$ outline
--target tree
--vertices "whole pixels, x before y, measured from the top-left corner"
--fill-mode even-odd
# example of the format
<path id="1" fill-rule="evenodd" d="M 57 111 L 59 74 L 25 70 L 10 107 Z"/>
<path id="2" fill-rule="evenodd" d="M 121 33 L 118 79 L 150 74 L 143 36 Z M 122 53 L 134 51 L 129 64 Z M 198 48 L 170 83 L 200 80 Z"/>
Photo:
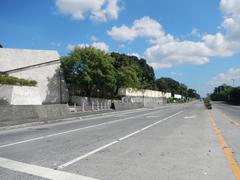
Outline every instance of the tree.
<path id="1" fill-rule="evenodd" d="M 229 101 L 230 96 L 229 95 L 232 88 L 231 86 L 228 86 L 224 84 L 220 86 L 214 88 L 214 92 L 211 95 L 211 99 L 215 101 Z"/>
<path id="2" fill-rule="evenodd" d="M 113 65 L 114 59 L 103 51 L 96 49 L 92 47 L 85 47 L 83 48 L 77 48 L 73 51 L 67 56 L 62 58 L 61 63 L 62 63 L 61 67 L 62 67 L 65 78 L 69 88 L 72 92 L 79 95 L 84 96 L 93 97 L 91 96 L 100 97 L 111 97 L 114 93 L 115 89 L 116 81 L 115 71 Z"/>
<path id="3" fill-rule="evenodd" d="M 157 80 L 156 79 L 156 84 L 157 90 L 165 92 L 171 92 L 172 94 L 172 96 L 175 96 L 173 95 L 179 93 L 180 82 L 179 84 L 179 82 L 172 79 L 170 78 L 164 77 L 162 78 L 161 78 Z"/>
<path id="4" fill-rule="evenodd" d="M 187 97 L 188 95 L 188 88 L 185 84 L 181 83 L 180 84 L 178 90 L 178 94 L 183 95 L 181 96 Z"/>
<path id="5" fill-rule="evenodd" d="M 236 88 L 232 88 L 229 94 L 229 101 L 234 104 L 240 104 L 240 87 Z"/>
<path id="6" fill-rule="evenodd" d="M 187 91 L 188 97 L 192 98 L 196 98 L 199 99 L 200 97 L 200 96 L 195 89 L 188 89 L 188 93 Z"/>
<path id="7" fill-rule="evenodd" d="M 119 73 L 125 76 L 120 76 L 123 78 L 121 78 L 117 74 L 118 80 L 118 86 L 123 87 L 130 87 L 144 89 L 155 89 L 155 75 L 154 71 L 152 67 L 148 65 L 145 59 L 139 59 L 139 58 L 135 56 L 131 56 L 123 54 L 115 53 L 111 53 L 111 56 L 115 58 L 115 61 L 114 66 L 118 74 Z"/>
<path id="8" fill-rule="evenodd" d="M 210 96 L 213 101 L 224 101 L 230 103 L 236 104 L 240 104 L 240 87 L 232 87 L 225 84 L 222 85 L 214 88 L 214 91 Z"/>
<path id="9" fill-rule="evenodd" d="M 184 84 L 177 81 L 173 79 L 165 77 L 161 78 L 156 80 L 156 86 L 157 90 L 165 92 L 171 92 L 173 97 L 175 93 L 176 94 L 179 94 L 187 98 L 187 97 L 196 98 L 200 98 L 200 96 L 201 95 L 197 94 L 197 91 L 193 89 L 188 89 L 188 87 Z"/>
<path id="10" fill-rule="evenodd" d="M 156 78 L 155 80 L 155 75 L 154 71 L 152 67 L 148 65 L 145 59 L 140 59 L 138 62 L 139 65 L 141 70 L 140 73 L 140 79 L 142 86 L 143 89 L 152 89 L 152 90 L 156 89 L 156 83 L 155 85 Z"/>
<path id="11" fill-rule="evenodd" d="M 0 48 L 4 48 L 3 47 L 0 43 Z"/>

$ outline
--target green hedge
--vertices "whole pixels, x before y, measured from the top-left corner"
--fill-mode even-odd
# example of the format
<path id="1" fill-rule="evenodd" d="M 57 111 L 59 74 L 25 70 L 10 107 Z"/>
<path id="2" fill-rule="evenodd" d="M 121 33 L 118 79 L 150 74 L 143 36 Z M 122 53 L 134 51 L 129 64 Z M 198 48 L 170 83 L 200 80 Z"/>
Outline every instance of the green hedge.
<path id="1" fill-rule="evenodd" d="M 33 80 L 20 79 L 15 77 L 9 76 L 0 76 L 0 84 L 12 85 L 27 86 L 36 86 L 37 84 L 37 82 Z"/>
<path id="2" fill-rule="evenodd" d="M 204 103 L 207 109 L 212 109 L 212 106 L 209 98 L 205 98 L 207 99 L 204 99 Z"/>

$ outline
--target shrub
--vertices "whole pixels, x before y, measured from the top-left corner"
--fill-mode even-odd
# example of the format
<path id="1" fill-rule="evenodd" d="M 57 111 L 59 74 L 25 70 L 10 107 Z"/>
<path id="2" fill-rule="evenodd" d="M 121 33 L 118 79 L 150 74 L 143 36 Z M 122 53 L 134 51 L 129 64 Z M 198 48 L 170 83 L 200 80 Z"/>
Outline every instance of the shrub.
<path id="1" fill-rule="evenodd" d="M 36 86 L 37 84 L 37 82 L 33 80 L 20 79 L 15 77 L 9 76 L 0 76 L 0 84 L 12 85 L 27 86 Z"/>
<path id="2" fill-rule="evenodd" d="M 173 97 L 169 97 L 167 100 L 167 103 L 173 103 L 174 102 L 174 98 Z"/>
<path id="3" fill-rule="evenodd" d="M 212 109 L 212 104 L 211 106 L 210 100 L 211 99 L 207 98 L 205 100 L 204 98 L 204 103 L 207 109 Z"/>

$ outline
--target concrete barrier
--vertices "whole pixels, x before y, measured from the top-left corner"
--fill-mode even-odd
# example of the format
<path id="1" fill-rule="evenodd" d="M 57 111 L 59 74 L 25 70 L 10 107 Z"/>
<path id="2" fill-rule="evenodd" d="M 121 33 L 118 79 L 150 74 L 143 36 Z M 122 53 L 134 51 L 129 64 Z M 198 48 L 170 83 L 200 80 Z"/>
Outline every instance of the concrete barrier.
<path id="1" fill-rule="evenodd" d="M 5 98 L 8 102 L 9 104 L 14 105 L 41 105 L 42 103 L 39 91 L 40 90 L 36 87 L 24 86 L 6 85 L 0 85 L 0 98 Z"/>
<path id="2" fill-rule="evenodd" d="M 75 111 L 83 111 L 81 112 L 88 111 L 93 111 L 108 110 L 111 108 L 116 110 L 120 110 L 135 109 L 145 107 L 156 107 L 164 104 L 167 103 L 167 98 L 163 97 L 138 97 L 134 96 L 130 97 L 131 96 L 126 97 L 122 97 L 122 99 L 120 100 L 114 100 L 114 101 L 107 99 L 96 98 L 92 98 L 76 96 L 71 96 L 70 99 L 70 103 L 74 105 L 75 105 Z"/>
<path id="3" fill-rule="evenodd" d="M 0 106 L 0 125 L 3 126 L 13 125 L 27 123 L 35 122 L 39 121 L 43 121 L 46 119 L 50 119 L 69 115 L 70 113 L 68 106 L 69 105 L 63 104 L 55 104 L 51 105 L 43 105 L 15 106 L 10 105 L 8 106 Z"/>
<path id="4" fill-rule="evenodd" d="M 144 107 L 143 103 L 137 102 L 131 102 L 133 103 L 129 102 L 123 102 L 119 100 L 114 100 L 113 103 L 113 108 L 116 110 L 122 110 L 135 109 L 142 108 Z"/>
<path id="5" fill-rule="evenodd" d="M 127 97 L 122 97 L 122 102 L 125 103 L 139 103 L 143 105 L 145 107 L 157 107 L 159 106 L 167 103 L 167 98 L 163 97 L 135 97 L 129 96 Z"/>
<path id="6" fill-rule="evenodd" d="M 107 99 L 96 98 L 92 98 L 77 96 L 71 96 L 70 99 L 70 103 L 74 105 L 76 105 L 76 111 L 83 111 L 81 112 L 88 111 L 95 111 L 106 110 L 110 110 L 111 106 L 111 100 Z"/>

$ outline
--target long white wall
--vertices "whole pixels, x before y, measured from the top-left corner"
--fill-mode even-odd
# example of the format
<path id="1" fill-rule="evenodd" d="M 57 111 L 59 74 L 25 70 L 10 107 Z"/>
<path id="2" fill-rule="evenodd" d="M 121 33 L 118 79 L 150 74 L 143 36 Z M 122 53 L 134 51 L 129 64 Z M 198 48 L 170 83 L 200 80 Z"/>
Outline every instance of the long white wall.
<path id="1" fill-rule="evenodd" d="M 60 56 L 57 51 L 47 50 L 38 50 L 24 49 L 20 49 L 0 48 L 0 71 L 6 72 L 11 76 L 37 81 L 42 103 L 46 104 L 51 103 L 60 103 L 61 98 L 62 96 L 62 102 L 68 102 L 68 93 L 67 88 L 62 76 L 60 84 L 60 77 L 59 73 L 60 65 L 60 61 L 59 63 Z"/>
<path id="2" fill-rule="evenodd" d="M 50 64 L 46 65 L 22 70 L 21 71 L 11 72 L 8 74 L 11 76 L 22 78 L 30 80 L 34 80 L 37 81 L 37 86 L 39 89 L 40 94 L 41 98 L 43 104 L 56 103 L 60 103 L 60 98 L 62 92 L 62 102 L 68 102 L 68 93 L 67 88 L 65 82 L 61 76 L 61 84 L 60 81 L 59 69 L 60 67 L 60 62 L 56 62 L 58 63 Z M 60 91 L 60 83 L 62 87 Z"/>
<path id="3" fill-rule="evenodd" d="M 0 85 L 0 98 L 4 98 L 7 100 L 9 104 L 14 105 L 40 105 L 42 104 L 40 95 L 39 90 L 37 87 L 21 86 L 2 85 Z"/>
<path id="4" fill-rule="evenodd" d="M 38 64 L 48 62 L 55 60 L 58 60 L 60 57 L 57 51 L 51 50 L 42 50 L 22 49 L 2 48 L 0 48 L 0 71 L 8 71 L 10 70 L 24 67 Z"/>
<path id="5" fill-rule="evenodd" d="M 118 92 L 118 95 L 123 96 L 141 97 L 164 97 L 168 98 L 171 97 L 171 93 L 165 93 L 160 91 L 146 90 L 142 90 L 131 88 L 120 88 Z"/>

